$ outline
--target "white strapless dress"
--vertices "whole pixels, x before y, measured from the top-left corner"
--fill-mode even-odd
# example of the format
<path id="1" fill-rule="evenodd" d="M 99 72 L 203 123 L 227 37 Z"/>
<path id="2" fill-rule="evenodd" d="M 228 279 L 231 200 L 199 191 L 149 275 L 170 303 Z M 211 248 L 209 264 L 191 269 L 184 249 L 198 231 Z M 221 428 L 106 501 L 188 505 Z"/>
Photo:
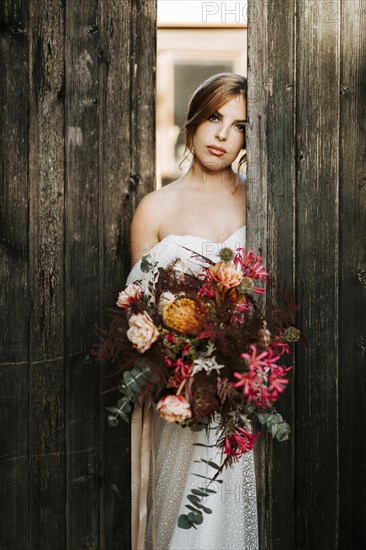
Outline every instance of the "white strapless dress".
<path id="1" fill-rule="evenodd" d="M 220 476 L 224 483 L 214 485 L 218 492 L 207 497 L 205 505 L 212 510 L 212 514 L 204 514 L 204 522 L 195 529 L 185 530 L 177 527 L 177 519 L 180 514 L 189 513 L 184 504 L 189 504 L 187 497 L 192 488 L 198 488 L 204 480 L 191 474 L 194 473 L 210 477 L 215 474 L 215 469 L 203 463 L 197 463 L 201 458 L 214 460 L 219 465 L 222 461 L 221 452 L 214 448 L 207 448 L 193 445 L 193 443 L 213 444 L 215 440 L 215 431 L 211 430 L 208 437 L 205 431 L 197 432 L 166 421 L 154 413 L 155 492 L 155 508 L 156 550 L 259 550 L 255 477 L 253 452 L 246 453 L 239 462 L 226 469 Z M 153 257 L 163 267 L 178 257 L 182 260 L 185 268 L 197 274 L 201 268 L 200 259 L 192 259 L 190 250 L 217 261 L 220 249 L 226 246 L 235 249 L 245 245 L 245 226 L 233 233 L 224 243 L 214 243 L 200 237 L 187 235 L 183 236 L 169 235 L 149 250 Z M 153 518 L 150 494 L 148 504 L 148 515 L 146 537 L 146 550 L 153 550 L 152 537 Z M 147 277 L 140 269 L 140 262 L 136 263 L 128 277 L 127 284 Z"/>

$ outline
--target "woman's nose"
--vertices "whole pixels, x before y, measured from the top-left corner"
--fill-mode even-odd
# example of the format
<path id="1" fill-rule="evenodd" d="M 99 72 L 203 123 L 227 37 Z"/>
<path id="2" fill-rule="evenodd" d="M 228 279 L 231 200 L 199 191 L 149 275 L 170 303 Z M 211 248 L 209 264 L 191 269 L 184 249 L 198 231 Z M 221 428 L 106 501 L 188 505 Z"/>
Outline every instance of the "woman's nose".
<path id="1" fill-rule="evenodd" d="M 216 138 L 220 141 L 226 141 L 227 137 L 227 129 L 223 126 L 219 125 L 221 126 L 217 128 L 216 133 Z"/>

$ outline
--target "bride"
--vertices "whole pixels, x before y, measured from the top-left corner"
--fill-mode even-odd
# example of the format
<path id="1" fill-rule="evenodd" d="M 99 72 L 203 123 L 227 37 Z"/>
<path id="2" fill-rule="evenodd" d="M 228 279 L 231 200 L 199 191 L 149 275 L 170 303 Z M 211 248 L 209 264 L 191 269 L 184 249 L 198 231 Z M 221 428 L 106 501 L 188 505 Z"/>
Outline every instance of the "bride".
<path id="1" fill-rule="evenodd" d="M 140 268 L 140 257 L 148 250 L 163 268 L 178 257 L 182 260 L 182 268 L 198 273 L 201 267 L 191 256 L 191 250 L 217 261 L 220 249 L 225 246 L 234 249 L 245 245 L 246 204 L 246 185 L 244 177 L 231 166 L 245 147 L 246 100 L 247 80 L 238 74 L 224 73 L 209 78 L 194 93 L 190 102 L 185 127 L 186 149 L 193 156 L 189 171 L 176 181 L 144 197 L 137 208 L 131 224 L 131 238 L 132 268 L 126 284 L 145 278 Z M 239 462 L 224 471 L 221 477 L 223 481 L 215 495 L 210 495 L 207 504 L 212 510 L 212 514 L 206 514 L 203 524 L 196 529 L 185 530 L 177 526 L 178 515 L 185 513 L 186 496 L 197 483 L 193 474 L 211 476 L 215 473 L 209 465 L 195 462 L 203 458 L 220 461 L 216 448 L 194 446 L 193 443 L 213 444 L 215 430 L 197 432 L 163 420 L 150 409 L 145 411 L 143 420 L 141 410 L 136 408 L 132 425 L 132 469 L 133 483 L 139 495 L 138 503 L 132 506 L 132 550 L 184 550 L 258 550 L 256 495 L 253 452 L 246 453 Z M 245 158 L 242 152 L 239 168 Z"/>

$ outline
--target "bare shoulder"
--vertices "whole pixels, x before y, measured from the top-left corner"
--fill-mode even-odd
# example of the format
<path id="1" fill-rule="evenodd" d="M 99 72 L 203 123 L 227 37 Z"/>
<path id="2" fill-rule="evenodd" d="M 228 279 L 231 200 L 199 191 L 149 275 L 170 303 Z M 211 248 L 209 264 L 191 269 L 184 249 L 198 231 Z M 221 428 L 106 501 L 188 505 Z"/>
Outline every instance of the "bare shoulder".
<path id="1" fill-rule="evenodd" d="M 133 265 L 142 255 L 145 248 L 151 248 L 159 242 L 159 234 L 162 222 L 176 200 L 176 194 L 169 185 L 163 188 L 149 193 L 142 198 L 137 207 L 131 222 L 131 256 Z"/>
<path id="2" fill-rule="evenodd" d="M 159 226 L 159 224 L 164 217 L 166 213 L 177 200 L 177 189 L 174 182 L 162 188 L 149 193 L 142 198 L 137 207 L 133 218 L 133 222 L 139 221 L 140 217 L 144 223 L 155 226 Z"/>

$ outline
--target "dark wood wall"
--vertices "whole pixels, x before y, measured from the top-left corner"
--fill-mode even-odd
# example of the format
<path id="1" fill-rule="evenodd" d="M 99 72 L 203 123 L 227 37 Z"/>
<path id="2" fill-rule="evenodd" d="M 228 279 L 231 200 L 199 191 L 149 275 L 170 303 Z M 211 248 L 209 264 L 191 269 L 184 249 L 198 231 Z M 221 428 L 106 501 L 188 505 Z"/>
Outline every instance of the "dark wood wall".
<path id="1" fill-rule="evenodd" d="M 2 1 L 0 7 L 1 58 L 0 63 L 1 244 L 1 337 L 0 374 L 1 402 L 1 454 L 0 549 L 69 550 L 129 548 L 129 518 L 130 496 L 128 428 L 112 429 L 107 426 L 105 408 L 108 398 L 100 395 L 108 383 L 90 355 L 96 325 L 106 321 L 106 308 L 112 304 L 129 268 L 129 221 L 137 200 L 154 187 L 155 71 L 156 2 L 133 0 L 92 0 L 76 2 L 58 0 Z"/>
<path id="2" fill-rule="evenodd" d="M 248 163 L 249 179 L 248 242 L 263 250 L 271 270 L 279 279 L 295 289 L 298 303 L 302 304 L 298 321 L 308 341 L 308 346 L 298 345 L 291 386 L 278 405 L 293 427 L 292 439 L 284 444 L 264 442 L 257 454 L 261 549 L 360 550 L 366 547 L 366 432 L 365 428 L 366 402 L 364 391 L 366 383 L 366 102 L 366 5 L 364 0 L 339 0 L 335 2 L 320 0 L 280 0 L 271 2 L 249 2 L 249 110 Z"/>
<path id="3" fill-rule="evenodd" d="M 128 429 L 111 429 L 106 425 L 105 408 L 109 398 L 100 395 L 107 384 L 103 373 L 90 356 L 95 324 L 102 324 L 128 271 L 128 235 L 131 216 L 138 199 L 154 186 L 155 0 L 92 0 L 76 2 L 56 0 L 1 1 L 0 24 L 1 286 L 1 334 L 0 549 L 19 550 L 129 549 L 130 494 Z M 267 256 L 272 272 L 294 289 L 302 307 L 298 319 L 310 346 L 299 345 L 290 387 L 278 406 L 294 428 L 290 441 L 280 445 L 267 439 L 257 452 L 261 550 L 360 550 L 366 547 L 365 449 L 366 385 L 366 179 L 365 136 L 366 12 L 364 0 L 276 0 L 269 2 L 250 0 L 248 177 L 249 181 L 248 241 Z"/>

